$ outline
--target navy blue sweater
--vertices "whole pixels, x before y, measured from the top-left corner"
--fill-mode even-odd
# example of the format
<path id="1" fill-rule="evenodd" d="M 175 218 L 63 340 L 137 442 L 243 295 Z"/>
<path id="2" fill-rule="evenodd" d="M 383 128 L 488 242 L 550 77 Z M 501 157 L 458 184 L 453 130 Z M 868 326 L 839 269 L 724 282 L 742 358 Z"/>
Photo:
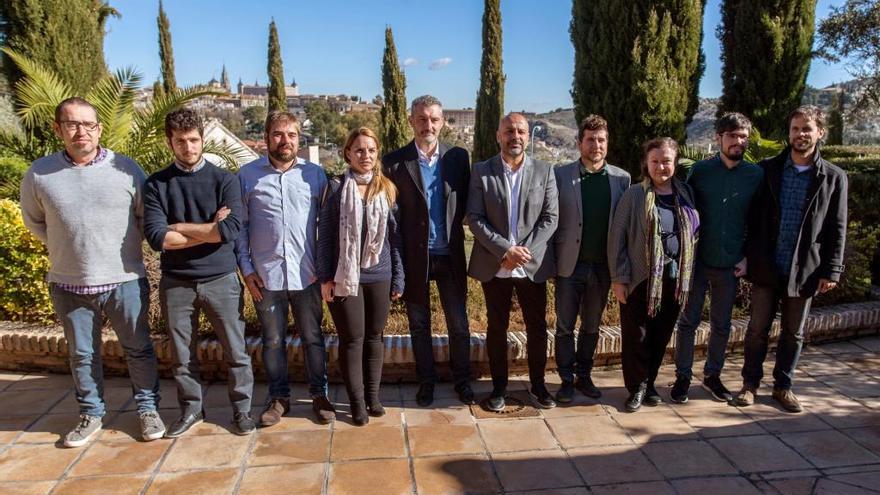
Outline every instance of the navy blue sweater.
<path id="1" fill-rule="evenodd" d="M 237 267 L 234 246 L 241 226 L 242 210 L 240 186 L 234 175 L 206 161 L 203 168 L 193 173 L 183 172 L 173 164 L 153 174 L 147 179 L 144 190 L 144 214 L 143 225 L 145 238 L 154 250 L 161 251 L 161 269 L 163 274 L 182 279 L 198 281 L 212 279 L 235 271 Z M 184 249 L 163 251 L 162 247 L 169 225 L 177 223 L 191 223 L 200 224 L 212 222 L 217 211 L 224 205 L 232 211 L 218 226 L 221 243 L 206 243 Z"/>
<path id="2" fill-rule="evenodd" d="M 330 181 L 331 192 L 327 198 L 320 214 L 317 253 L 317 276 L 320 283 L 333 280 L 337 269 L 339 254 L 339 213 L 341 197 L 341 183 L 335 179 Z M 402 256 L 401 251 L 402 241 L 398 227 L 396 204 L 389 213 L 385 239 L 377 264 L 366 269 L 362 268 L 360 274 L 360 284 L 366 284 L 391 280 L 391 292 L 402 294 L 404 290 L 404 277 Z"/>

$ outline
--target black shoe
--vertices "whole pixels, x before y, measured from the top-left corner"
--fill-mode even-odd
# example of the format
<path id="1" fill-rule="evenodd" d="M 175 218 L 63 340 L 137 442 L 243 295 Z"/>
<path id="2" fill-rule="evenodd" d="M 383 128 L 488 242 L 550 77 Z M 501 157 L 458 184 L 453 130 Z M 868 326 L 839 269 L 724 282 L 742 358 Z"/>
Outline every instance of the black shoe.
<path id="1" fill-rule="evenodd" d="M 596 399 L 602 396 L 601 392 L 593 383 L 590 376 L 578 378 L 574 385 L 576 389 L 582 392 L 585 396 Z"/>
<path id="2" fill-rule="evenodd" d="M 418 391 L 416 395 L 416 399 L 417 403 L 420 407 L 426 407 L 430 406 L 433 402 L 434 398 L 434 389 L 435 385 L 432 383 L 426 383 L 421 384 Z"/>
<path id="3" fill-rule="evenodd" d="M 252 434 L 256 429 L 256 425 L 249 412 L 239 412 L 234 414 L 233 421 L 233 433 L 242 436 Z"/>
<path id="4" fill-rule="evenodd" d="M 655 407 L 659 405 L 663 402 L 661 397 L 657 391 L 653 383 L 647 386 L 646 389 L 645 395 L 643 399 L 643 405 L 650 407 Z"/>
<path id="5" fill-rule="evenodd" d="M 369 416 L 376 417 L 381 417 L 385 415 L 386 411 L 383 406 L 379 400 L 375 400 L 366 405 Z"/>
<path id="6" fill-rule="evenodd" d="M 504 392 L 499 392 L 493 391 L 492 396 L 491 394 L 486 403 L 486 408 L 490 411 L 496 412 L 500 412 L 504 410 L 506 405 L 505 400 L 505 396 Z"/>
<path id="7" fill-rule="evenodd" d="M 559 389 L 556 394 L 556 401 L 560 403 L 569 403 L 573 401 L 574 391 L 574 384 L 570 381 L 563 381 Z"/>
<path id="8" fill-rule="evenodd" d="M 670 398 L 673 403 L 683 404 L 689 401 L 688 395 L 691 379 L 684 375 L 678 375 L 670 393 Z"/>
<path id="9" fill-rule="evenodd" d="M 636 392 L 632 393 L 628 398 L 625 403 L 625 410 L 628 412 L 635 412 L 639 410 L 645 397 L 646 392 L 646 388 L 643 383 Z"/>
<path id="10" fill-rule="evenodd" d="M 541 384 L 541 385 L 534 386 L 530 389 L 529 394 L 531 401 L 536 407 L 544 409 L 550 409 L 556 407 L 556 403 L 547 389 L 545 385 Z"/>
<path id="11" fill-rule="evenodd" d="M 204 409 L 200 412 L 195 414 L 190 414 L 184 415 L 177 419 L 167 430 L 164 436 L 166 438 L 175 438 L 179 437 L 189 430 L 192 427 L 204 421 L 205 417 Z"/>
<path id="12" fill-rule="evenodd" d="M 455 390 L 458 394 L 459 399 L 463 404 L 471 405 L 475 403 L 475 398 L 474 393 L 469 383 L 465 382 L 455 385 Z"/>
<path id="13" fill-rule="evenodd" d="M 711 394 L 714 399 L 718 401 L 730 403 L 733 401 L 733 395 L 722 383 L 719 375 L 706 375 L 702 383 L 702 387 Z"/>
<path id="14" fill-rule="evenodd" d="M 357 426 L 364 426 L 369 423 L 369 417 L 366 406 L 363 402 L 358 403 L 353 403 L 351 406 L 351 411 L 353 424 Z"/>

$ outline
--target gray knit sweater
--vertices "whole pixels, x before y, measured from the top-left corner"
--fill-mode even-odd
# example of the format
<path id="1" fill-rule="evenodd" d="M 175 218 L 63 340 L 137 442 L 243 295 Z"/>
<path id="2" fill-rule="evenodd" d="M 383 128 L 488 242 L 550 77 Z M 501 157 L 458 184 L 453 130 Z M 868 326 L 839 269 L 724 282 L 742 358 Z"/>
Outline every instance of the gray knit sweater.
<path id="1" fill-rule="evenodd" d="M 74 167 L 64 159 L 63 151 L 35 160 L 21 182 L 21 205 L 24 223 L 31 232 L 48 246 L 50 264 L 48 282 L 77 285 L 103 285 L 134 280 L 145 276 L 142 254 L 142 235 L 141 231 L 142 203 L 141 192 L 146 176 L 138 164 L 129 158 L 108 150 L 106 158 L 86 167 Z"/>

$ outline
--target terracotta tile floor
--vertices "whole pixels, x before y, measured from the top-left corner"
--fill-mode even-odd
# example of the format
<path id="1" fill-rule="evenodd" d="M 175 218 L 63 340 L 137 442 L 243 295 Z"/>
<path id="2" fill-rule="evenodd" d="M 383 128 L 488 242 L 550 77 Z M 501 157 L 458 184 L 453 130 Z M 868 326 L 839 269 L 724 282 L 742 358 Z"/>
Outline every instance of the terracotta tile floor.
<path id="1" fill-rule="evenodd" d="M 69 376 L 0 372 L 0 494 L 179 493 L 188 495 L 216 493 L 387 494 L 482 493 L 529 494 L 646 493 L 757 494 L 880 493 L 880 337 L 871 337 L 805 349 L 794 385 L 807 411 L 796 416 L 782 412 L 768 396 L 773 376 L 767 375 L 755 406 L 738 409 L 714 401 L 694 382 L 687 405 L 664 404 L 632 414 L 624 413 L 620 403 L 626 396 L 619 371 L 597 371 L 594 376 L 604 395 L 598 401 L 579 396 L 572 404 L 519 419 L 475 419 L 469 408 L 458 402 L 450 384 L 438 385 L 433 407 L 421 408 L 414 403 L 414 385 L 383 385 L 382 395 L 388 414 L 359 429 L 352 425 L 343 387 L 331 386 L 340 416 L 336 423 L 324 426 L 313 421 L 303 384 L 294 386 L 295 405 L 279 424 L 243 438 L 229 432 L 231 415 L 223 382 L 206 386 L 207 421 L 179 439 L 139 442 L 135 408 L 126 379 L 108 379 L 104 388 L 109 408 L 102 433 L 80 450 L 61 448 L 60 436 L 74 424 L 76 407 Z M 174 382 L 163 380 L 161 415 L 169 423 L 176 418 Z M 732 357 L 723 374 L 730 389 L 737 389 L 741 357 Z M 474 385 L 481 399 L 491 387 L 484 379 Z M 523 389 L 526 377 L 511 379 L 511 391 Z M 665 400 L 670 392 L 665 378 L 657 384 Z M 255 404 L 262 402 L 266 385 L 258 383 Z M 556 376 L 548 373 L 550 389 L 559 388 Z M 665 365 L 659 376 L 670 378 L 674 370 Z"/>

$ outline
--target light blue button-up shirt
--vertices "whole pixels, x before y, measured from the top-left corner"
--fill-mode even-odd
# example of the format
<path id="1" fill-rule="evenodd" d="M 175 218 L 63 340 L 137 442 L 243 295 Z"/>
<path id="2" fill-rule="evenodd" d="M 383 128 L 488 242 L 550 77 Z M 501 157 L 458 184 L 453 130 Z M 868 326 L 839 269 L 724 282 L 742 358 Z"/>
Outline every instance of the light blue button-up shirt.
<path id="1" fill-rule="evenodd" d="M 242 192 L 243 212 L 242 228 L 236 244 L 239 267 L 245 276 L 255 272 L 259 275 L 267 290 L 303 290 L 316 280 L 316 257 L 317 228 L 321 199 L 327 180 L 324 170 L 318 165 L 298 158 L 296 163 L 283 173 L 275 169 L 266 156 L 242 166 L 238 174 Z"/>

